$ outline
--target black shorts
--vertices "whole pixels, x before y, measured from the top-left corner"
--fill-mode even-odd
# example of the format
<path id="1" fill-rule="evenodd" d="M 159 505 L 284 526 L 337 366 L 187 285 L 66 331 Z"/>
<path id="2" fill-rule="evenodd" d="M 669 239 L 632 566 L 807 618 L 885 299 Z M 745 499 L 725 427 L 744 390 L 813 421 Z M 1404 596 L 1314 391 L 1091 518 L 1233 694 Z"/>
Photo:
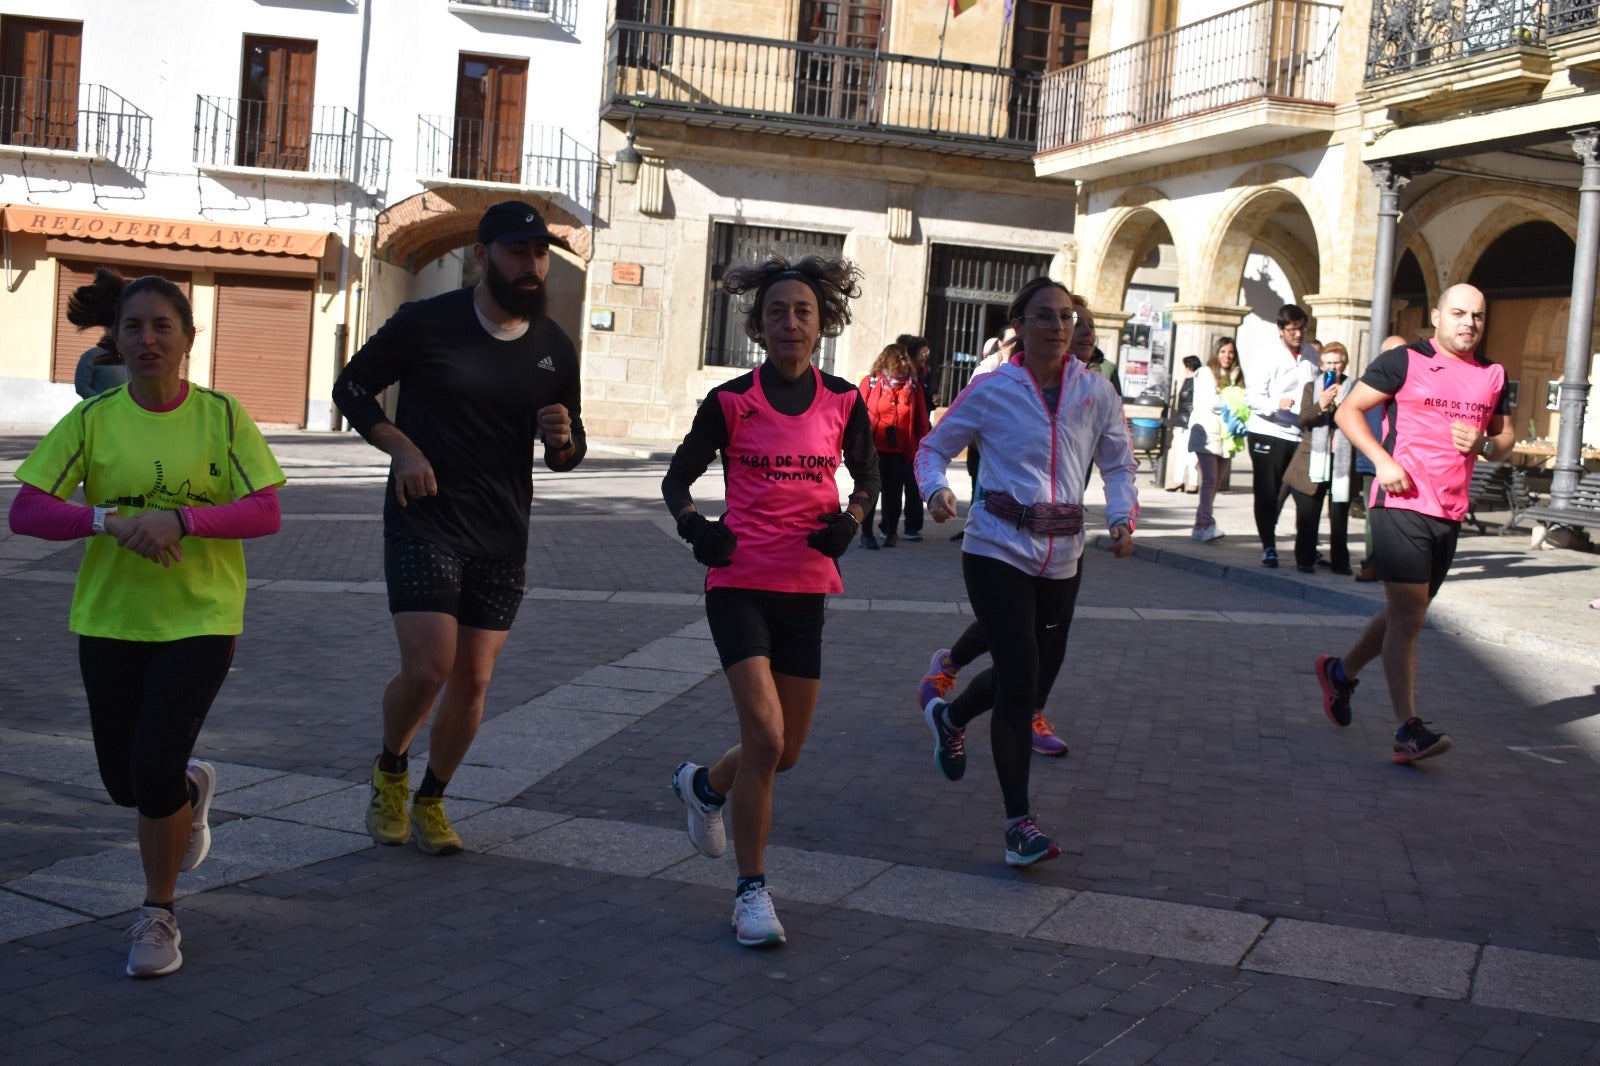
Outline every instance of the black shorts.
<path id="1" fill-rule="evenodd" d="M 1370 510 L 1367 520 L 1372 534 L 1373 558 L 1378 578 L 1383 581 L 1428 585 L 1430 599 L 1438 593 L 1453 562 L 1461 523 L 1402 509 L 1375 507 Z"/>
<path id="2" fill-rule="evenodd" d="M 453 616 L 461 626 L 493 631 L 509 631 L 514 620 L 524 591 L 525 569 L 523 562 L 468 557 L 443 546 L 408 536 L 386 534 L 384 566 L 391 614 L 410 612 L 444 613 Z"/>
<path id="3" fill-rule="evenodd" d="M 796 593 L 720 587 L 707 590 L 704 598 L 708 623 L 724 670 L 736 663 L 758 655 L 769 658 L 773 672 L 810 680 L 820 679 L 821 655 L 821 634 L 824 621 L 825 595 L 821 593 Z"/>

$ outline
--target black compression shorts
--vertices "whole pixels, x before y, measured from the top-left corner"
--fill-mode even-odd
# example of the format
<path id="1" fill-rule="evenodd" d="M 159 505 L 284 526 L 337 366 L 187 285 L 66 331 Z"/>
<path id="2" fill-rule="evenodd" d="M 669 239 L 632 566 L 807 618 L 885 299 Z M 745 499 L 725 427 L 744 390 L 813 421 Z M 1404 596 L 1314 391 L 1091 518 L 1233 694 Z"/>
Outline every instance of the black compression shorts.
<path id="1" fill-rule="evenodd" d="M 1408 510 L 1376 506 L 1369 511 L 1368 522 L 1372 532 L 1374 562 L 1379 580 L 1411 584 L 1428 584 L 1430 599 L 1436 596 L 1452 564 L 1457 545 L 1460 523 Z"/>
<path id="2" fill-rule="evenodd" d="M 825 594 L 819 593 L 796 593 L 720 587 L 707 590 L 704 598 L 708 623 L 724 669 L 756 655 L 769 658 L 773 672 L 810 680 L 820 679 L 821 655 L 821 634 L 824 621 Z"/>
<path id="3" fill-rule="evenodd" d="M 524 591 L 525 567 L 519 562 L 464 556 L 445 547 L 403 535 L 385 535 L 385 572 L 391 614 L 418 612 L 444 613 L 455 617 L 459 625 L 491 631 L 508 631 L 513 623 Z"/>

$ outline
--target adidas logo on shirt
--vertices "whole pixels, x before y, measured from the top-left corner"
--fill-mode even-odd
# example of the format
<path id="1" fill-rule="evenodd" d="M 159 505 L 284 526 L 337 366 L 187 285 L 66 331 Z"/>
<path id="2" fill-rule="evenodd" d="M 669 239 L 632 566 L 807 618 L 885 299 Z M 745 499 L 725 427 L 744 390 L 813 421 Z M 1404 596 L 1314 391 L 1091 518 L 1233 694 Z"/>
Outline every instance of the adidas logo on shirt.
<path id="1" fill-rule="evenodd" d="M 539 369 L 553 371 L 556 369 L 553 361 L 548 355 L 541 358 L 537 365 Z"/>

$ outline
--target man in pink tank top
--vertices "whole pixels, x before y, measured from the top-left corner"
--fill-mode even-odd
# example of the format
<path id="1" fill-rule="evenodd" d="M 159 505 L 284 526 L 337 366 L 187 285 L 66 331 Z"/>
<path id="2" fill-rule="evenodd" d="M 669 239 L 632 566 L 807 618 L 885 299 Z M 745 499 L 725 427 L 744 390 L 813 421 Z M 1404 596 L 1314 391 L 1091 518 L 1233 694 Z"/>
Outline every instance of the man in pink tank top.
<path id="1" fill-rule="evenodd" d="M 1449 736 L 1432 731 L 1415 715 L 1416 645 L 1429 603 L 1437 593 L 1452 563 L 1461 520 L 1467 511 L 1471 470 L 1479 457 L 1494 463 L 1510 456 L 1514 435 L 1507 413 L 1504 370 L 1476 351 L 1484 330 L 1486 307 L 1484 295 L 1468 284 L 1447 288 L 1431 314 L 1434 339 L 1385 351 L 1372 361 L 1335 418 L 1352 445 L 1372 462 L 1376 470 L 1368 515 L 1378 576 L 1384 583 L 1387 605 L 1370 620 L 1352 648 L 1342 657 L 1323 655 L 1314 664 L 1328 717 L 1341 728 L 1351 721 L 1350 700 L 1360 668 L 1381 655 L 1396 721 L 1393 762 L 1410 763 L 1445 752 L 1452 746 Z M 1368 410 L 1382 404 L 1385 439 L 1378 440 L 1365 418 Z"/>

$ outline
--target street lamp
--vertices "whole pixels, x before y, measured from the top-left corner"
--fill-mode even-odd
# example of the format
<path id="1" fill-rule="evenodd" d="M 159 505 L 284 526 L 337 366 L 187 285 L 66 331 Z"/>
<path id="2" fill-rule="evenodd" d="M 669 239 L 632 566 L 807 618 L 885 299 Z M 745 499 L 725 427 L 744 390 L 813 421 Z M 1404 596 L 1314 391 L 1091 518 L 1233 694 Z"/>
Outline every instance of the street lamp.
<path id="1" fill-rule="evenodd" d="M 644 161 L 643 155 L 636 149 L 634 141 L 634 119 L 630 116 L 626 146 L 616 153 L 614 160 L 618 173 L 618 180 L 623 184 L 631 185 L 637 182 L 640 169 Z"/>

